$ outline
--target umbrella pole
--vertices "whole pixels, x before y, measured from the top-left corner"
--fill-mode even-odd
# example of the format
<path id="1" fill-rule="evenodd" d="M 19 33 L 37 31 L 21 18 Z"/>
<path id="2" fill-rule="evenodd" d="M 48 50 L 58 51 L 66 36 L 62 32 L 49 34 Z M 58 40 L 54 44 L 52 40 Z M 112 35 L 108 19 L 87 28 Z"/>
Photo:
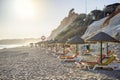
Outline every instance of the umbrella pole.
<path id="1" fill-rule="evenodd" d="M 101 59 L 100 63 L 102 64 L 102 41 L 99 43 L 101 43 L 100 46 L 100 61 Z"/>
<path id="2" fill-rule="evenodd" d="M 52 44 L 52 52 L 54 52 L 54 44 Z"/>
<path id="3" fill-rule="evenodd" d="M 76 43 L 76 55 L 78 51 L 78 45 Z"/>
<path id="4" fill-rule="evenodd" d="M 52 44 L 50 44 L 51 52 L 52 50 Z"/>
<path id="5" fill-rule="evenodd" d="M 65 45 L 63 43 L 63 52 L 65 55 Z"/>
<path id="6" fill-rule="evenodd" d="M 57 42 L 56 44 L 56 53 L 57 51 Z"/>
<path id="7" fill-rule="evenodd" d="M 107 57 L 108 55 L 108 42 L 106 45 Z"/>
<path id="8" fill-rule="evenodd" d="M 52 52 L 52 43 L 50 46 Z"/>

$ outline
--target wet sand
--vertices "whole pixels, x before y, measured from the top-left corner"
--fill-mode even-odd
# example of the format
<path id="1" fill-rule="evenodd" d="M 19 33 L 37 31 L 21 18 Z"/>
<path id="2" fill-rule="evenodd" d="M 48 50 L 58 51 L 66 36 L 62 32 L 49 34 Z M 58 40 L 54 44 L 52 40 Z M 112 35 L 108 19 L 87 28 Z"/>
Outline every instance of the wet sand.
<path id="1" fill-rule="evenodd" d="M 89 71 L 85 69 L 83 69 L 77 68 L 75 64 L 73 63 L 61 63 L 61 60 L 59 59 L 55 56 L 49 51 L 45 49 L 34 48 L 26 47 L 20 47 L 16 48 L 6 49 L 1 49 L 0 52 L 0 80 L 120 80 L 120 71 L 102 70 Z"/>

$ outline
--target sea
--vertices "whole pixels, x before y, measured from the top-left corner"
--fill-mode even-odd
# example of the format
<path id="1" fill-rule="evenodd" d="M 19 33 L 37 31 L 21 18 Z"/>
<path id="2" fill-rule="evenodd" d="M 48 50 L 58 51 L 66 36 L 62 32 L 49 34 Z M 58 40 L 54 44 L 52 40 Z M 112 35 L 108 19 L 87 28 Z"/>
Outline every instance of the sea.
<path id="1" fill-rule="evenodd" d="M 25 45 L 21 44 L 13 44 L 11 45 L 0 45 L 0 49 L 11 48 L 20 47 Z"/>

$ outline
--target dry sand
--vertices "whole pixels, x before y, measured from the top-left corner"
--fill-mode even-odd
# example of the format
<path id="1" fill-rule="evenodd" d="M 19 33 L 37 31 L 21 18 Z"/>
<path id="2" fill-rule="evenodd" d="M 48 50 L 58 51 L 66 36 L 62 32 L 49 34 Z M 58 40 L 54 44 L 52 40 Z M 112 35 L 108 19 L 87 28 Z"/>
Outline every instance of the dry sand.
<path id="1" fill-rule="evenodd" d="M 74 63 L 68 63 L 62 64 L 60 58 L 59 60 L 56 56 L 52 55 L 50 51 L 43 49 L 36 48 L 24 47 L 19 47 L 17 48 L 5 49 L 1 49 L 0 52 L 0 80 L 119 80 L 120 78 L 120 71 L 115 71 L 103 70 L 89 71 L 85 69 L 81 70 L 78 67 L 77 69 Z"/>

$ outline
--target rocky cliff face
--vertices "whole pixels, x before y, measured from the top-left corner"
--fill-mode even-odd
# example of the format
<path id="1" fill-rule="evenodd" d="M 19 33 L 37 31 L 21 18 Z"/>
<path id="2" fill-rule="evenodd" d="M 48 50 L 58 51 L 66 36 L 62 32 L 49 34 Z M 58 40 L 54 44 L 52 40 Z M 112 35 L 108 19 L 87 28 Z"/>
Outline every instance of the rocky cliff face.
<path id="1" fill-rule="evenodd" d="M 54 30 L 52 32 L 48 39 L 50 40 L 51 39 L 55 39 L 57 35 L 61 33 L 62 31 L 66 30 L 71 23 L 78 17 L 78 14 L 74 12 L 74 9 L 71 9 L 69 12 L 68 16 L 63 19 L 58 27 Z"/>
<path id="2" fill-rule="evenodd" d="M 109 31 L 109 30 L 114 29 L 115 32 L 117 30 L 118 33 L 120 30 L 120 29 L 118 29 L 120 26 L 119 27 L 120 22 L 119 24 L 120 20 L 119 21 L 120 17 L 119 19 L 120 9 L 120 4 L 118 3 L 114 3 L 116 4 L 112 4 L 107 6 L 102 10 L 95 10 L 91 11 L 88 15 L 84 14 L 79 14 L 79 15 L 73 11 L 75 10 L 73 9 L 72 8 L 69 12 L 69 13 L 68 17 L 64 18 L 61 22 L 61 23 L 58 27 L 57 29 L 53 30 L 49 38 L 49 40 L 52 39 L 59 39 L 57 40 L 64 39 L 68 39 L 76 35 L 79 35 L 83 37 L 84 38 L 85 38 L 98 32 L 102 30 L 100 29 L 105 29 L 105 32 L 106 30 L 109 34 L 111 31 Z M 118 36 L 117 37 L 118 39 L 119 33 L 114 34 Z M 114 26 L 114 27 L 110 27 L 110 28 L 106 26 Z M 116 25 L 118 27 L 115 27 Z M 110 29 L 108 30 L 106 29 Z"/>
<path id="3" fill-rule="evenodd" d="M 119 40 L 120 40 L 120 6 L 116 7 L 116 9 L 114 10 L 115 11 L 111 13 L 111 14 L 104 18 L 98 21 L 96 21 L 89 26 L 88 27 L 85 33 L 85 34 L 81 37 L 85 39 L 89 38 L 89 37 L 94 35 L 101 31 L 102 31 L 114 37 Z"/>

